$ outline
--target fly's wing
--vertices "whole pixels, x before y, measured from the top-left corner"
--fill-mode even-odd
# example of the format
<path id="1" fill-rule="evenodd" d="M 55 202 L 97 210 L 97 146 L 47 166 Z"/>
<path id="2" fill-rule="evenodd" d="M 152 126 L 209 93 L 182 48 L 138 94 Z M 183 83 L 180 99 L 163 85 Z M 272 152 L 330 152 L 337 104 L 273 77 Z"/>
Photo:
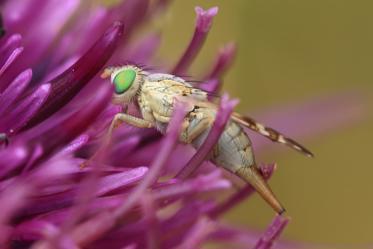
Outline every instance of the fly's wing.
<path id="1" fill-rule="evenodd" d="M 231 118 L 238 123 L 262 135 L 275 142 L 279 143 L 284 144 L 297 151 L 307 156 L 308 157 L 314 157 L 313 153 L 297 142 L 292 139 L 287 137 L 274 129 L 266 126 L 260 123 L 259 123 L 250 117 L 244 116 L 241 115 L 237 113 L 233 113 Z"/>

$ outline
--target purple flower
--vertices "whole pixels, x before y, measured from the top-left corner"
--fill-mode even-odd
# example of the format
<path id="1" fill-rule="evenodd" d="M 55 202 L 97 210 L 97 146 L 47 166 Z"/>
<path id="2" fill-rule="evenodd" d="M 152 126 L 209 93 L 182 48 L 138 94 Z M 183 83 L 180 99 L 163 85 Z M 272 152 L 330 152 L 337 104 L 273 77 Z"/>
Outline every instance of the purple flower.
<path id="1" fill-rule="evenodd" d="M 125 125 L 115 133 L 114 141 L 86 168 L 79 167 L 103 144 L 101 137 L 118 108 L 110 103 L 112 92 L 111 86 L 97 77 L 105 64 L 121 63 L 125 61 L 148 65 L 154 64 L 152 57 L 159 43 L 159 35 L 149 34 L 133 45 L 129 38 L 138 30 L 138 26 L 157 15 L 167 7 L 168 1 L 129 0 L 112 7 L 98 7 L 83 11 L 79 10 L 80 0 L 73 0 L 27 1 L 1 0 L 3 21 L 0 25 L 0 176 L 0 248 L 197 248 L 207 242 L 222 242 L 234 244 L 238 248 L 270 248 L 289 221 L 286 217 L 277 216 L 262 235 L 248 229 L 238 228 L 222 223 L 219 219 L 228 210 L 252 194 L 254 190 L 249 186 L 244 187 L 224 200 L 220 198 L 222 193 L 230 189 L 232 184 L 221 170 L 204 161 L 218 139 L 237 101 L 228 99 L 227 95 L 222 96 L 217 117 L 205 142 L 198 151 L 177 143 L 181 122 L 185 113 L 182 106 L 177 107 L 166 134 L 163 138 L 155 130 L 139 130 Z M 198 54 L 211 27 L 213 18 L 219 12 L 217 7 L 206 10 L 196 6 L 197 19 L 194 33 L 188 46 L 177 64 L 162 70 L 177 74 L 186 73 Z M 236 51 L 234 43 L 229 43 L 219 51 L 215 62 L 202 78 L 201 88 L 216 93 L 220 88 L 223 74 L 229 67 Z M 350 96 L 341 96 L 333 100 L 325 100 L 323 107 L 308 103 L 296 109 L 281 110 L 281 114 L 307 110 L 307 118 L 315 117 L 321 125 L 312 126 L 312 130 L 300 130 L 296 135 L 306 135 L 318 132 L 325 127 L 322 122 L 330 121 L 329 112 L 325 106 L 350 100 Z M 327 128 L 358 117 L 359 109 L 344 110 L 333 107 L 333 114 L 343 113 L 338 121 Z M 267 180 L 275 169 L 275 164 L 263 164 L 260 171 Z M 271 114 L 268 118 L 285 130 L 289 124 L 281 123 L 281 119 Z M 303 121 L 299 116 L 292 123 L 300 125 Z M 278 241 L 278 247 L 287 247 L 286 243 Z M 262 149 L 262 143 L 257 143 L 257 150 Z"/>

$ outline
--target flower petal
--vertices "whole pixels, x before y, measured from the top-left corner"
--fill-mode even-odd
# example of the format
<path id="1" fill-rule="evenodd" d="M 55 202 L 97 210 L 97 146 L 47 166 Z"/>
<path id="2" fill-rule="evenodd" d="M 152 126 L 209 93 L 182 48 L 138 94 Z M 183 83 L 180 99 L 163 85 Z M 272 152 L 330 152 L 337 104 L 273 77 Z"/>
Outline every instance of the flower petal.
<path id="1" fill-rule="evenodd" d="M 14 80 L 6 89 L 1 95 L 0 102 L 0 115 L 4 115 L 4 113 L 14 102 L 20 95 L 28 85 L 30 83 L 32 76 L 32 71 L 31 69 L 27 69 L 20 74 Z"/>
<path id="2" fill-rule="evenodd" d="M 283 230 L 289 221 L 289 219 L 279 215 L 275 217 L 275 218 L 262 236 L 258 241 L 254 248 L 255 249 L 271 249 L 274 242 L 280 235 Z"/>
<path id="3" fill-rule="evenodd" d="M 20 7 L 11 7 L 18 4 L 10 2 L 17 2 L 15 1 L 8 1 L 4 7 L 6 16 L 5 19 L 8 23 L 9 29 L 12 32 L 16 32 L 22 34 L 23 38 L 23 43 L 25 47 L 25 53 L 22 61 L 17 62 L 17 69 L 21 69 L 25 67 L 35 66 L 39 61 L 41 57 L 45 55 L 45 53 L 66 23 L 77 9 L 79 5 L 79 0 L 66 0 L 63 5 L 59 0 L 49 0 L 48 2 L 38 0 L 34 1 L 24 1 L 28 2 L 23 5 L 24 9 L 20 10 Z"/>
<path id="4" fill-rule="evenodd" d="M 10 55 L 0 58 L 3 60 L 1 61 L 0 62 L 0 78 L 4 73 L 10 66 L 19 56 L 23 51 L 24 49 L 23 47 L 19 47 L 15 49 L 9 54 Z"/>
<path id="5" fill-rule="evenodd" d="M 51 86 L 50 84 L 43 84 L 36 89 L 32 94 L 28 96 L 18 104 L 15 106 L 14 110 L 11 110 L 7 116 L 3 118 L 0 122 L 0 129 L 4 130 L 7 134 L 15 133 L 27 124 L 27 123 L 32 117 L 43 105 L 50 94 Z"/>
<path id="6" fill-rule="evenodd" d="M 223 75 L 226 71 L 232 64 L 233 61 L 236 54 L 236 44 L 232 42 L 227 44 L 219 50 L 219 52 L 217 58 L 213 67 L 212 68 L 211 72 L 207 74 L 206 79 L 221 79 Z"/>
<path id="7" fill-rule="evenodd" d="M 190 65 L 200 50 L 206 38 L 212 24 L 213 18 L 218 12 L 218 7 L 214 7 L 209 9 L 205 11 L 200 7 L 196 7 L 195 10 L 196 14 L 197 14 L 195 31 L 191 40 L 187 48 L 177 64 L 172 71 L 173 74 L 180 75 L 184 74 L 188 69 Z"/>
<path id="8" fill-rule="evenodd" d="M 123 24 L 119 22 L 117 22 L 112 25 L 100 39 L 89 49 L 87 53 L 80 58 L 77 62 L 63 73 L 51 81 L 51 93 L 43 106 L 37 114 L 32 117 L 26 128 L 29 128 L 39 123 L 60 109 L 70 101 L 90 80 L 101 68 L 111 56 L 115 49 L 118 41 L 122 34 Z"/>

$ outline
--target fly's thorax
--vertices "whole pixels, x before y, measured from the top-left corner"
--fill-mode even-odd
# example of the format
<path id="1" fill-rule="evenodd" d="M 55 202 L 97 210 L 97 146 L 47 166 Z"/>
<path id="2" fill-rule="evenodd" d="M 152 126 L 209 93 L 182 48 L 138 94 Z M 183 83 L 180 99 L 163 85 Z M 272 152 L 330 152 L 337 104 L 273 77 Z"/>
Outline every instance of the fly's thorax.
<path id="1" fill-rule="evenodd" d="M 148 81 L 148 77 L 143 84 L 141 90 L 139 101 L 142 105 L 142 109 L 146 110 L 152 113 L 155 119 L 162 122 L 166 122 L 172 117 L 175 101 L 179 95 L 177 83 L 168 80 L 154 81 Z"/>

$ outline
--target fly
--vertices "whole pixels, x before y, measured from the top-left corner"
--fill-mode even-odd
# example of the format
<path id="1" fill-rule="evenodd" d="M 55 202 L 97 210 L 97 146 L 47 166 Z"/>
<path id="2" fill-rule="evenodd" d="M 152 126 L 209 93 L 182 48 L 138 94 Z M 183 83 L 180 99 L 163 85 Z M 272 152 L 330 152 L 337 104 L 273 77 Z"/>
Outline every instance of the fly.
<path id="1" fill-rule="evenodd" d="M 150 73 L 135 65 L 126 65 L 119 67 L 107 67 L 100 77 L 109 78 L 114 86 L 113 103 L 124 107 L 131 102 L 136 102 L 141 112 L 141 118 L 130 115 L 124 112 L 115 115 L 109 129 L 109 137 L 115 128 L 123 122 L 139 128 L 155 128 L 164 133 L 171 118 L 175 101 L 179 98 L 190 100 L 187 105 L 187 114 L 184 119 L 180 136 L 180 142 L 191 144 L 194 148 L 199 148 L 207 136 L 216 116 L 217 106 L 208 100 L 208 92 L 195 88 L 182 78 L 170 74 Z M 233 113 L 213 150 L 210 160 L 219 166 L 238 176 L 251 185 L 277 213 L 282 214 L 285 210 L 261 175 L 255 160 L 251 142 L 248 136 L 243 130 L 243 126 L 248 128 L 276 142 L 287 145 L 309 157 L 313 157 L 312 153 L 300 144 L 275 130 L 257 122 L 252 118 L 243 116 L 237 113 Z"/>

